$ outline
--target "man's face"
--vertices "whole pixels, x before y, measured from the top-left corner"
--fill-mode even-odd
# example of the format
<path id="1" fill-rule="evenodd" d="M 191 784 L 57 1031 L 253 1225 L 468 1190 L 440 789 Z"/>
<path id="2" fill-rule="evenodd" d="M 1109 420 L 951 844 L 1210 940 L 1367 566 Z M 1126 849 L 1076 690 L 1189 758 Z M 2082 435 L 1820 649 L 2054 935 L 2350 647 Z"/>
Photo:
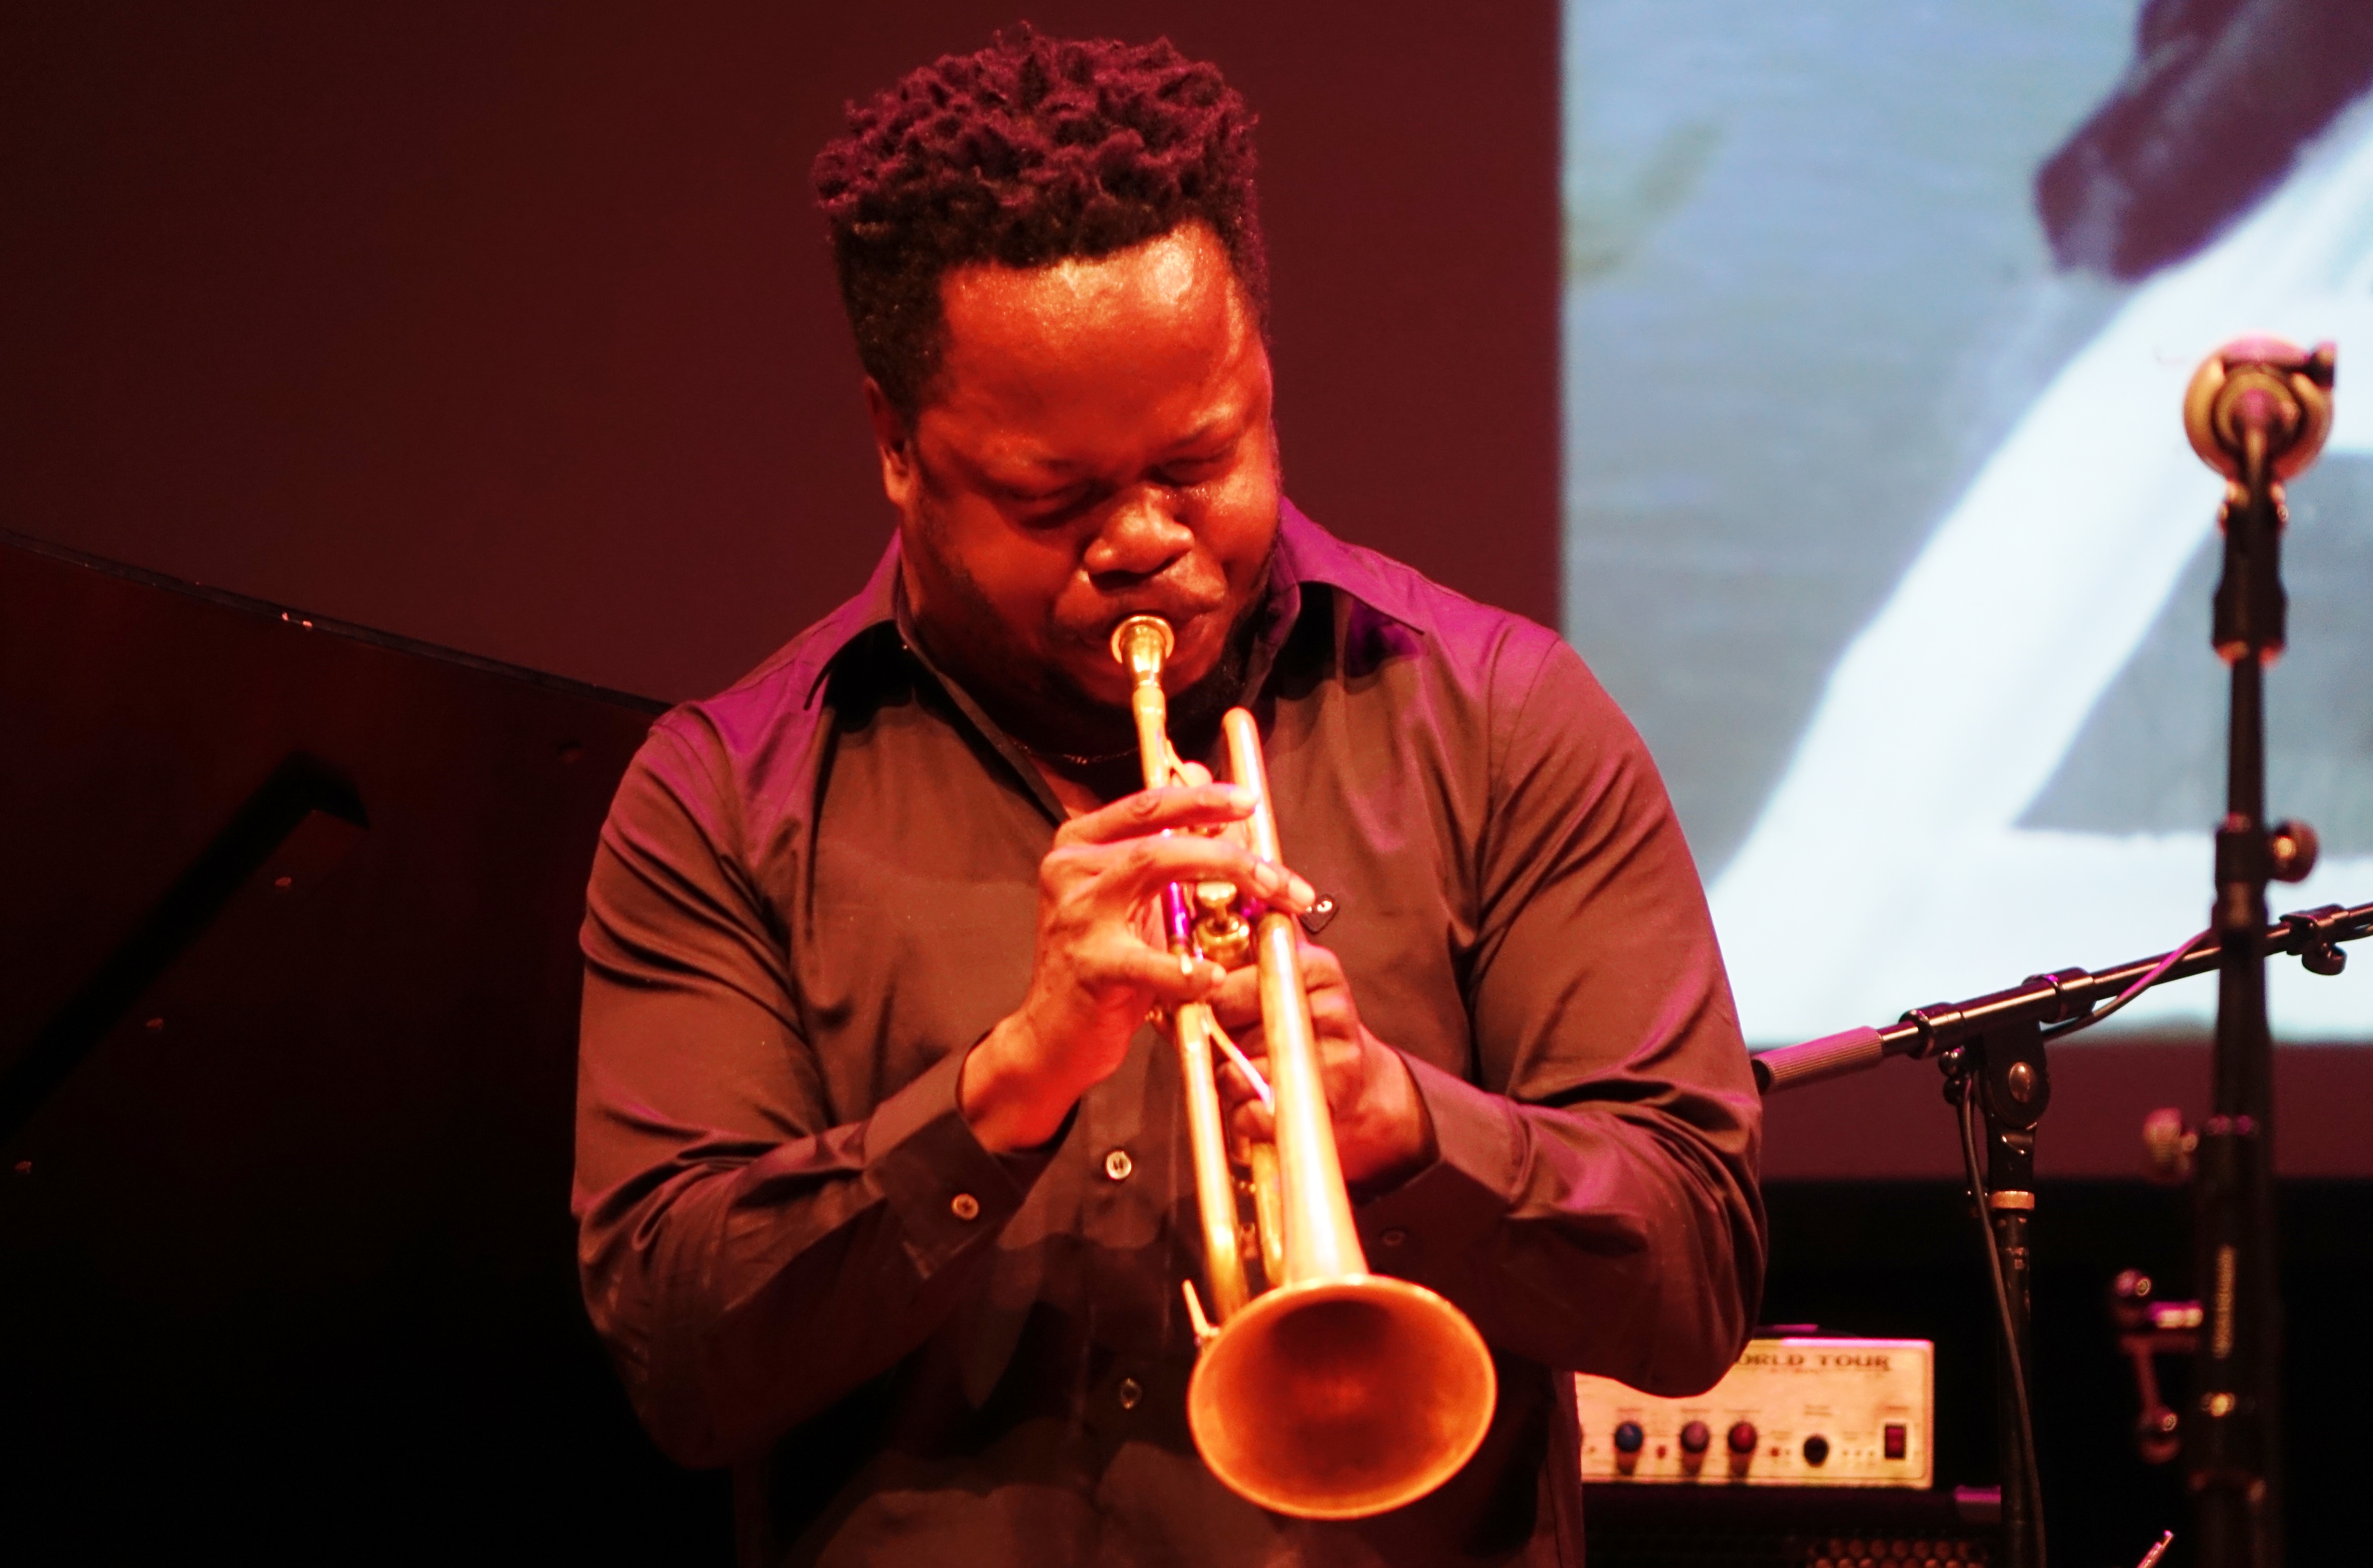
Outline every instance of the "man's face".
<path id="1" fill-rule="evenodd" d="M 1232 631 L 1261 588 L 1278 525 L 1279 486 L 1268 354 L 1219 240 L 1200 223 L 1106 257 L 1024 270 L 984 264 L 960 269 L 942 282 L 946 352 L 929 402 L 906 427 L 868 383 L 887 491 L 900 512 L 908 598 L 929 651 L 983 696 L 1049 739 L 1108 731 L 1109 715 L 1065 714 L 1067 705 L 1125 708 L 1128 683 L 1108 648 L 1112 629 L 1129 614 L 1151 612 L 1169 620 L 1177 640 L 1163 683 L 1174 694 L 1204 678 L 1222 661 Z"/>

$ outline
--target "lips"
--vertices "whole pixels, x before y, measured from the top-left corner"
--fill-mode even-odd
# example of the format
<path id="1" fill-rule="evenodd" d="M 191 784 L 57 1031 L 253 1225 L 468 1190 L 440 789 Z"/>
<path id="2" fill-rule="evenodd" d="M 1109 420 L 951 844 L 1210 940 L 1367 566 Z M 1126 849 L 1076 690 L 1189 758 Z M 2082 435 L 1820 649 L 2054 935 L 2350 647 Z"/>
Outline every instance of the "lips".
<path id="1" fill-rule="evenodd" d="M 1213 616 L 1225 609 L 1225 595 L 1208 601 L 1170 598 L 1150 601 L 1123 601 L 1116 604 L 1109 601 L 1096 608 L 1095 618 L 1073 635 L 1082 647 L 1108 650 L 1112 635 L 1123 622 L 1139 615 L 1153 615 L 1170 625 L 1183 652 L 1186 645 L 1198 638 Z"/>
<path id="2" fill-rule="evenodd" d="M 1167 661 L 1163 685 L 1173 689 L 1202 675 L 1214 657 L 1214 631 L 1223 623 L 1224 603 L 1208 606 L 1181 604 L 1172 601 L 1151 604 L 1134 603 L 1123 608 L 1104 610 L 1093 623 L 1064 638 L 1070 645 L 1067 661 L 1088 688 L 1101 699 L 1117 704 L 1127 701 L 1128 675 L 1112 655 L 1112 634 L 1123 621 L 1139 614 L 1156 615 L 1171 626 L 1175 642 Z"/>
<path id="3" fill-rule="evenodd" d="M 1109 611 L 1099 634 L 1107 640 L 1115 628 L 1131 616 L 1151 614 L 1168 622 L 1175 631 L 1183 632 L 1186 627 L 1223 608 L 1225 603 L 1224 594 L 1207 598 L 1167 597 L 1161 600 L 1129 603 Z"/>

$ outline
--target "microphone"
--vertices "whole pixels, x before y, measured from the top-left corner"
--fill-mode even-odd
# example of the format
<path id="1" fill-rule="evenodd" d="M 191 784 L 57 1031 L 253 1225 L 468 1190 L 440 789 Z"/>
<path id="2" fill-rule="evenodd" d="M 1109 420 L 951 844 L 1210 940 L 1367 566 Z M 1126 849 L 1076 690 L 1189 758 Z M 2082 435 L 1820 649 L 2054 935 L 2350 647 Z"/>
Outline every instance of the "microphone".
<path id="1" fill-rule="evenodd" d="M 2197 454 L 2228 482 L 2220 522 L 2226 536 L 2226 569 L 2215 591 L 2212 644 L 2230 666 L 2250 659 L 2262 667 L 2280 656 L 2285 642 L 2286 601 L 2279 577 L 2280 535 L 2288 520 L 2282 484 L 2312 463 L 2330 434 L 2336 347 L 2328 341 L 2307 352 L 2281 339 L 2254 335 L 2231 342 L 2210 355 L 2192 378 L 2184 399 L 2185 430 Z"/>
<path id="2" fill-rule="evenodd" d="M 2326 341 L 2309 352 L 2272 336 L 2249 336 L 2230 342 L 2211 354 L 2194 375 L 2184 398 L 2184 425 L 2192 447 L 2204 462 L 2238 485 L 2250 486 L 2253 447 L 2259 462 L 2272 464 L 2271 479 L 2279 484 L 2310 465 L 2330 435 L 2336 345 Z"/>

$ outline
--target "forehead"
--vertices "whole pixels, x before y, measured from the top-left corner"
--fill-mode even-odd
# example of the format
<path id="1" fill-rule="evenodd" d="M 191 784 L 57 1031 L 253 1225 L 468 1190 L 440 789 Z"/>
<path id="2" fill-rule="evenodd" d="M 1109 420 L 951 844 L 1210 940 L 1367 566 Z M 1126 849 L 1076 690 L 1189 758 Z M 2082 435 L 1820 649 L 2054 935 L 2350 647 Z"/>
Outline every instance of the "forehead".
<path id="1" fill-rule="evenodd" d="M 1119 434 L 1121 425 L 1153 426 L 1222 416 L 1266 377 L 1266 360 L 1249 309 L 1217 236 L 1198 223 L 1107 256 L 1024 269 L 985 264 L 956 269 L 941 282 L 945 348 L 930 409 L 953 426 L 1046 435 Z"/>

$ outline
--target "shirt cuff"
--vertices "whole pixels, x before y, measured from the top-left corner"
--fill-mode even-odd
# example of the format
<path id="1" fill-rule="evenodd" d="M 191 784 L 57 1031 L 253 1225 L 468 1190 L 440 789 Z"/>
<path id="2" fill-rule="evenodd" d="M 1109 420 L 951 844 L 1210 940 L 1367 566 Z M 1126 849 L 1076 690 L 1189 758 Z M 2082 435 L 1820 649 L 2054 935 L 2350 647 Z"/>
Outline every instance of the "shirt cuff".
<path id="1" fill-rule="evenodd" d="M 1000 1157 L 986 1150 L 961 1112 L 957 1088 L 969 1048 L 953 1052 L 879 1104 L 865 1126 L 865 1169 L 898 1222 L 906 1252 L 919 1278 L 927 1279 L 997 1235 L 1018 1210 L 1050 1159 L 1052 1150 Z"/>
<path id="2" fill-rule="evenodd" d="M 1508 1101 L 1413 1057 L 1403 1057 L 1432 1123 L 1436 1159 L 1409 1178 L 1355 1207 L 1355 1222 L 1372 1270 L 1413 1281 L 1449 1296 L 1479 1263 L 1474 1252 L 1491 1239 L 1520 1192 L 1526 1139 L 1518 1117 Z"/>

